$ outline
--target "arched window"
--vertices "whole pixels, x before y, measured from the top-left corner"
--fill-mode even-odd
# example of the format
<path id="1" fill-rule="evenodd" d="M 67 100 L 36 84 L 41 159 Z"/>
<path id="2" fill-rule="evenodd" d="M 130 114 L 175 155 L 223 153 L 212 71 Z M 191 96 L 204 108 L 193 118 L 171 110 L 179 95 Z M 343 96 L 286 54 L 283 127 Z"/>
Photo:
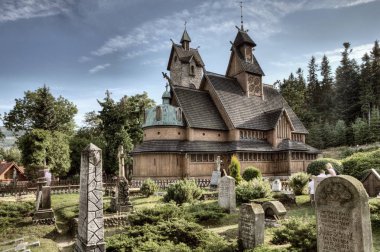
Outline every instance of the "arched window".
<path id="1" fill-rule="evenodd" d="M 161 121 L 162 119 L 162 110 L 160 106 L 157 106 L 156 109 L 156 121 Z"/>
<path id="2" fill-rule="evenodd" d="M 182 112 L 180 108 L 178 108 L 176 112 L 176 120 L 178 121 L 182 121 Z"/>
<path id="3" fill-rule="evenodd" d="M 195 75 L 195 67 L 193 62 L 192 64 L 190 64 L 189 74 L 193 76 Z"/>
<path id="4" fill-rule="evenodd" d="M 190 83 L 189 86 L 190 88 L 195 89 L 196 89 L 196 86 L 194 84 Z"/>

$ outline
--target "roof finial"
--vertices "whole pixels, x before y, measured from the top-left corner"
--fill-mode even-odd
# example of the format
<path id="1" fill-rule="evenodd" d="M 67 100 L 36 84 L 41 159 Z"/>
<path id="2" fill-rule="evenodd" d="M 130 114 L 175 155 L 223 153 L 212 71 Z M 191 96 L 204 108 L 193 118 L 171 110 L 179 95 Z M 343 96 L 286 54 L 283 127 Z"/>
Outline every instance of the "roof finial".
<path id="1" fill-rule="evenodd" d="M 184 25 L 186 31 L 186 29 L 187 21 L 185 19 Z"/>
<path id="2" fill-rule="evenodd" d="M 244 31 L 243 24 L 243 1 L 240 1 L 241 15 L 241 30 Z"/>
<path id="3" fill-rule="evenodd" d="M 167 82 L 165 86 L 166 90 L 167 92 L 168 90 L 169 84 Z"/>

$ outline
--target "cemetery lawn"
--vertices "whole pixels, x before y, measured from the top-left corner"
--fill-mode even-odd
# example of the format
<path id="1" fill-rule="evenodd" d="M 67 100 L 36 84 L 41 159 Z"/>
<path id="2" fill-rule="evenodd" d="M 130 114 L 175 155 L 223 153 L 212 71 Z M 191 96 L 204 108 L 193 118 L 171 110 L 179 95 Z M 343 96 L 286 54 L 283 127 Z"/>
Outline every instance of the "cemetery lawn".
<path id="1" fill-rule="evenodd" d="M 70 246 L 65 251 L 69 251 L 74 240 L 70 228 L 72 221 L 78 214 L 78 210 L 79 194 L 62 194 L 60 195 L 52 195 L 52 205 L 56 219 L 56 226 L 43 226 L 45 225 L 36 226 L 32 224 L 32 215 L 34 207 L 34 197 L 27 197 L 17 202 L 10 202 L 3 198 L 0 198 L 0 243 L 6 241 L 19 238 L 24 237 L 26 241 L 41 241 L 41 247 L 30 248 L 33 251 L 59 251 L 59 247 Z M 220 235 L 230 242 L 236 244 L 238 232 L 238 220 L 239 216 L 238 211 L 236 213 L 224 215 L 218 222 L 210 222 L 204 221 L 200 223 L 204 228 Z M 288 212 L 286 217 L 302 218 L 315 217 L 314 210 L 310 205 L 308 194 L 301 196 L 297 196 L 297 206 L 287 207 Z M 141 210 L 145 208 L 153 208 L 157 205 L 163 205 L 162 196 L 152 196 L 147 198 L 143 197 L 132 197 L 131 200 L 136 210 Z M 186 211 L 192 212 L 197 212 L 202 211 L 202 207 L 213 207 L 217 206 L 217 200 L 207 200 L 200 203 L 201 207 L 192 209 L 190 205 L 185 206 Z M 372 229 L 373 233 L 373 242 L 375 251 L 380 251 L 380 225 L 373 225 Z M 270 242 L 273 236 L 273 232 L 274 228 L 265 228 L 265 243 L 271 248 L 285 248 L 290 245 L 272 245 Z M 12 210 L 16 205 L 19 209 L 5 217 L 2 213 L 3 209 L 9 211 L 9 207 L 4 209 L 6 205 L 11 206 Z M 105 196 L 104 200 L 105 210 L 109 206 L 110 198 Z M 380 204 L 380 199 L 371 199 L 370 204 Z M 9 246 L 0 246 L 0 251 L 7 249 Z M 20 215 L 22 211 L 25 215 Z"/>

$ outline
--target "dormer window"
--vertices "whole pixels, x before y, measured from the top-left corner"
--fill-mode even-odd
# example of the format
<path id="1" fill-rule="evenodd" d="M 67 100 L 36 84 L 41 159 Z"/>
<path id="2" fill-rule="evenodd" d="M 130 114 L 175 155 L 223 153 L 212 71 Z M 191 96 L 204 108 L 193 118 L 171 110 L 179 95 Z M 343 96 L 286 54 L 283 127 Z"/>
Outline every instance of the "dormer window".
<path id="1" fill-rule="evenodd" d="M 189 74 L 193 76 L 195 75 L 195 67 L 192 63 L 190 66 L 190 73 Z"/>

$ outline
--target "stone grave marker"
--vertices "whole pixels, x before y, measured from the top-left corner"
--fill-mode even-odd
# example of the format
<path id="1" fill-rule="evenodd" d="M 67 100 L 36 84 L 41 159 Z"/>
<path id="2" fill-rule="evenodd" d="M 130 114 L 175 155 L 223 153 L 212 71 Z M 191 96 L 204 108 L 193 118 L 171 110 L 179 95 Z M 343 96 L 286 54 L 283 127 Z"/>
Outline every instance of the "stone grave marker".
<path id="1" fill-rule="evenodd" d="M 240 214 L 238 226 L 239 238 L 239 243 L 243 249 L 251 249 L 259 245 L 264 243 L 264 211 L 261 205 L 253 203 L 245 203 L 240 206 Z"/>
<path id="2" fill-rule="evenodd" d="M 50 225 L 55 223 L 55 218 L 54 213 L 51 207 L 51 190 L 50 186 L 46 186 L 47 182 L 45 178 L 43 177 L 38 179 L 38 188 L 36 202 L 36 210 L 34 214 L 32 219 L 34 224 L 45 224 Z"/>
<path id="3" fill-rule="evenodd" d="M 368 196 L 361 182 L 353 177 L 345 175 L 341 175 L 326 178 L 320 182 L 315 193 L 317 225 L 317 237 L 318 251 L 353 252 L 372 252 L 372 237 L 370 215 L 368 201 Z"/>
<path id="4" fill-rule="evenodd" d="M 376 170 L 375 169 L 371 169 L 370 171 L 362 180 L 363 185 L 367 192 L 370 197 L 376 197 L 380 192 L 380 176 Z"/>
<path id="5" fill-rule="evenodd" d="M 274 192 L 278 192 L 282 191 L 282 184 L 280 180 L 281 179 L 275 179 L 272 184 L 272 191 Z"/>
<path id="6" fill-rule="evenodd" d="M 275 220 L 283 219 L 285 216 L 287 212 L 286 209 L 283 204 L 279 201 L 267 201 L 262 204 L 262 206 L 265 214 L 265 218 L 268 219 L 277 219 Z"/>
<path id="7" fill-rule="evenodd" d="M 220 180 L 218 188 L 218 205 L 222 208 L 232 212 L 236 210 L 236 204 L 235 183 L 235 179 L 229 176 L 225 176 L 220 179 Z"/>
<path id="8" fill-rule="evenodd" d="M 79 206 L 78 229 L 77 237 L 74 251 L 79 252 L 101 252 L 105 251 L 104 232 L 103 207 L 102 176 L 102 151 L 97 146 L 90 144 L 82 151 L 80 177 L 80 199 Z"/>
<path id="9" fill-rule="evenodd" d="M 221 177 L 221 171 L 220 171 L 222 160 L 221 162 L 220 156 L 217 156 L 216 163 L 216 170 L 213 171 L 210 183 L 210 187 L 212 188 L 216 188 L 218 185 L 219 181 Z"/>

